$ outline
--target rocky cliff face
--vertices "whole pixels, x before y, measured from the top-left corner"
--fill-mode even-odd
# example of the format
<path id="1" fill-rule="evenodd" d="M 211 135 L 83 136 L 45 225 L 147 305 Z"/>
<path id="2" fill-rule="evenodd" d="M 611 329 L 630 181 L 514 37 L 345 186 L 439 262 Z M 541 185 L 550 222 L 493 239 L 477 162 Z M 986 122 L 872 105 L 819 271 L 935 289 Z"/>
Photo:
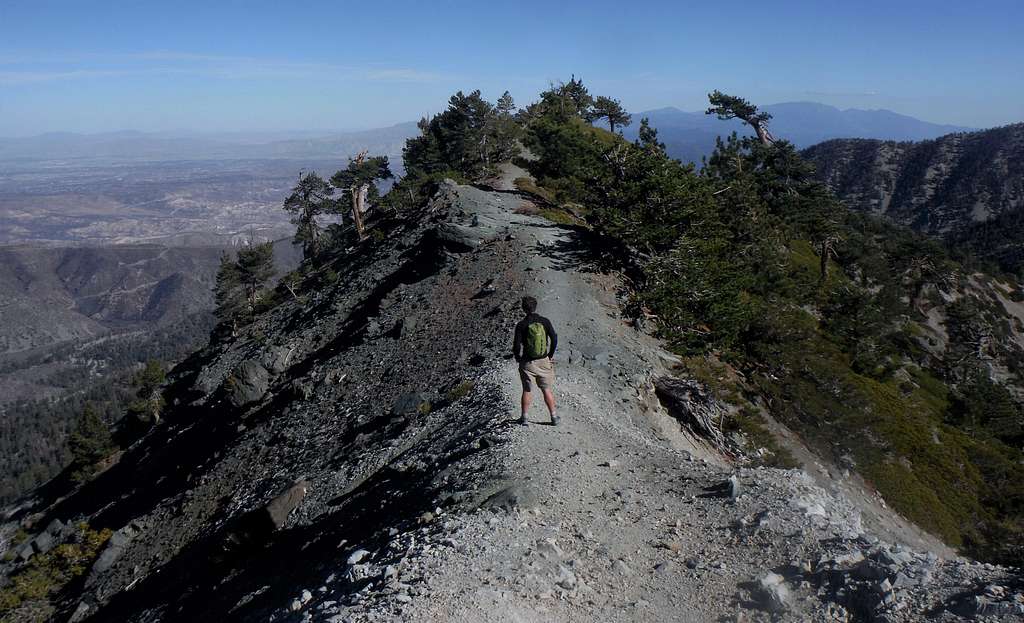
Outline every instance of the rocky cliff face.
<path id="1" fill-rule="evenodd" d="M 827 141 L 804 150 L 803 155 L 816 164 L 820 176 L 849 207 L 887 217 L 925 233 L 963 242 L 984 256 L 1001 260 L 1007 257 L 1015 267 L 1020 262 L 1019 237 L 999 233 L 996 224 L 1018 223 L 1024 203 L 1024 123 L 978 132 L 954 134 L 919 143 L 853 139 L 840 139 Z"/>
<path id="2" fill-rule="evenodd" d="M 954 620 L 956 607 L 1010 619 L 1024 607 L 1012 570 L 964 562 L 869 499 L 856 500 L 797 471 L 746 468 L 714 426 L 729 409 L 688 384 L 657 381 L 675 374 L 675 360 L 648 337 L 622 322 L 616 295 L 619 281 L 593 268 L 592 248 L 581 234 L 527 215 L 537 208 L 504 186 L 492 191 L 446 183 L 422 213 L 392 226 L 382 240 L 339 252 L 306 281 L 298 296 L 261 316 L 236 339 L 214 343 L 176 368 L 166 391 L 169 407 L 164 421 L 97 479 L 68 496 L 50 497 L 45 489 L 8 515 L 4 537 L 20 526 L 31 534 L 3 570 L 13 576 L 43 550 L 33 544 L 67 540 L 65 525 L 83 520 L 115 531 L 82 579 L 56 597 L 56 615 L 76 621 L 365 621 L 713 620 L 733 612 L 759 620 L 917 620 L 929 608 L 942 620 Z M 534 294 L 560 333 L 557 392 L 563 425 L 552 428 L 536 406 L 527 429 L 517 426 L 519 383 L 508 353 L 520 295 Z M 870 522 L 860 519 L 866 504 L 879 511 Z"/>
<path id="3" fill-rule="evenodd" d="M 112 328 L 134 324 L 176 321 L 187 314 L 212 309 L 212 285 L 220 254 L 217 248 L 170 248 L 154 246 L 137 246 L 90 248 L 46 248 L 18 246 L 0 249 L 0 294 L 6 304 L 4 319 L 0 326 L 0 353 L 22 351 L 72 339 L 91 337 L 108 332 Z"/>

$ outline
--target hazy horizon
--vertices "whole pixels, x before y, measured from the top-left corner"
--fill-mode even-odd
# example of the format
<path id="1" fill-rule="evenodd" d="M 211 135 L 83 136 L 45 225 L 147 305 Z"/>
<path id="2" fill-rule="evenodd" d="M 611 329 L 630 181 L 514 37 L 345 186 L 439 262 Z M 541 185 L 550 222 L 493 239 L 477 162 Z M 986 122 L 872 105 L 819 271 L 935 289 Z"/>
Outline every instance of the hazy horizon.
<path id="1" fill-rule="evenodd" d="M 293 138 L 306 138 L 364 132 L 415 123 L 416 119 L 405 119 L 379 125 L 352 127 L 326 128 L 257 128 L 245 130 L 208 130 L 185 128 L 173 128 L 161 130 L 146 130 L 130 127 L 92 132 L 56 129 L 38 133 L 31 133 L 0 135 L 0 139 L 23 139 L 64 134 L 82 136 L 95 136 L 125 134 L 137 134 L 165 138 L 206 137 L 246 137 L 251 140 L 258 135 L 275 136 L 267 140 L 287 140 Z M 630 112 L 634 114 L 660 110 L 674 109 L 686 113 L 702 113 L 704 109 L 698 110 L 688 110 L 672 104 L 668 104 Z M 764 108 L 789 104 L 808 104 L 832 106 L 823 102 L 808 100 L 795 100 L 762 104 Z M 841 111 L 888 112 L 904 115 L 906 114 L 883 108 L 834 107 Z M 905 115 L 921 121 L 939 125 L 957 126 L 962 124 L 953 124 L 910 115 Z M 980 130 L 997 126 L 968 125 L 962 126 Z"/>
<path id="2" fill-rule="evenodd" d="M 749 7 L 648 2 L 628 9 L 611 1 L 557 5 L 525 0 L 512 7 L 456 1 L 441 3 L 392 2 L 386 7 L 313 2 L 302 7 L 184 2 L 153 7 L 112 1 L 100 7 L 72 2 L 6 2 L 0 11 L 0 137 L 25 137 L 51 132 L 100 133 L 129 130 L 144 132 L 268 132 L 380 128 L 441 111 L 452 92 L 479 89 L 492 101 L 507 89 L 524 105 L 551 83 L 579 75 L 594 93 L 618 97 L 629 111 L 641 111 L 670 106 L 693 112 L 704 108 L 708 91 L 719 89 L 746 97 L 755 103 L 814 101 L 842 108 L 885 109 L 933 123 L 986 128 L 1024 120 L 1024 85 L 1015 79 L 1024 56 L 1016 25 L 1024 21 L 1024 6 L 1000 0 L 979 8 L 951 2 L 858 3 L 855 7 L 796 1 Z"/>

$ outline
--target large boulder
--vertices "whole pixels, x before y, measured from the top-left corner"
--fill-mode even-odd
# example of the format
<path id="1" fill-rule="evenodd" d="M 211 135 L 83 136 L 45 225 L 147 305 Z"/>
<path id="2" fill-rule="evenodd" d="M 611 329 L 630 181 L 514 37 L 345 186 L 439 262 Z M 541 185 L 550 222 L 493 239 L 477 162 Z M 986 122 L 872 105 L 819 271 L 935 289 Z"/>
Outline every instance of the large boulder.
<path id="1" fill-rule="evenodd" d="M 527 510 L 537 507 L 539 500 L 539 496 L 533 488 L 522 484 L 513 484 L 494 493 L 484 500 L 480 507 L 492 509 L 500 509 L 511 511 L 518 509 Z"/>
<path id="2" fill-rule="evenodd" d="M 783 577 L 775 573 L 770 572 L 763 576 L 758 580 L 754 595 L 758 602 L 763 608 L 772 612 L 782 612 L 788 608 L 789 597 L 790 593 L 788 587 L 785 585 Z"/>
<path id="3" fill-rule="evenodd" d="M 290 513 L 298 507 L 307 493 L 309 485 L 306 480 L 299 480 L 290 485 L 266 504 L 246 513 L 234 522 L 228 532 L 225 545 L 229 549 L 246 549 L 259 547 L 268 540 L 275 531 L 283 527 Z"/>
<path id="4" fill-rule="evenodd" d="M 45 532 L 55 537 L 56 538 L 62 535 L 67 526 L 65 523 L 60 520 L 55 518 L 49 523 L 45 529 Z"/>
<path id="5" fill-rule="evenodd" d="M 265 368 L 275 375 L 280 374 L 285 371 L 292 360 L 292 356 L 295 349 L 282 346 L 276 346 L 268 349 L 262 356 L 261 361 Z"/>
<path id="6" fill-rule="evenodd" d="M 391 415 L 395 417 L 413 415 L 424 412 L 429 408 L 430 404 L 429 398 L 425 395 L 417 392 L 410 392 L 398 396 L 394 402 L 391 409 Z"/>
<path id="7" fill-rule="evenodd" d="M 238 366 L 226 382 L 230 402 L 238 408 L 260 400 L 266 393 L 269 386 L 270 376 L 266 368 L 253 360 L 245 360 Z"/>
<path id="8" fill-rule="evenodd" d="M 102 573 L 111 568 L 124 551 L 134 534 L 134 530 L 129 527 L 125 527 L 113 533 L 104 549 L 93 565 L 91 573 L 96 574 Z"/>
<path id="9" fill-rule="evenodd" d="M 279 529 L 283 526 L 288 516 L 303 500 L 308 490 L 308 481 L 300 480 L 270 501 L 262 510 L 267 526 L 271 531 Z"/>
<path id="10" fill-rule="evenodd" d="M 22 545 L 18 550 L 16 555 L 16 559 L 20 562 L 26 562 L 31 559 L 36 552 L 31 542 Z"/>
<path id="11" fill-rule="evenodd" d="M 33 539 L 31 543 L 33 548 L 36 553 L 42 554 L 50 551 L 56 544 L 54 537 L 49 533 L 44 531 Z"/>

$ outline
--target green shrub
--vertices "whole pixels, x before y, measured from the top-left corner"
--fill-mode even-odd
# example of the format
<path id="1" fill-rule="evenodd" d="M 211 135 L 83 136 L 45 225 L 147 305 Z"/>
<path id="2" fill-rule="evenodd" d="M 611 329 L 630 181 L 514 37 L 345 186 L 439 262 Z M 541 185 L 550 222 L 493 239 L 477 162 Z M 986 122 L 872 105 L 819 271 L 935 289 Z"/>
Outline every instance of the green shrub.
<path id="1" fill-rule="evenodd" d="M 73 540 L 58 545 L 49 552 L 35 556 L 21 569 L 12 575 L 9 585 L 0 590 L 0 621 L 6 623 L 16 610 L 31 604 L 37 606 L 34 610 L 44 612 L 52 609 L 48 601 L 76 578 L 80 577 L 88 570 L 111 535 L 111 531 L 106 529 L 98 531 L 91 529 L 86 523 L 81 523 Z M 19 609 L 17 616 L 22 614 Z"/>
<path id="2" fill-rule="evenodd" d="M 69 447 L 72 459 L 71 470 L 71 478 L 77 482 L 83 482 L 91 478 L 95 474 L 97 464 L 115 452 L 118 448 L 114 443 L 108 426 L 101 418 L 91 403 L 87 403 L 69 439 Z"/>
<path id="3" fill-rule="evenodd" d="M 534 196 L 545 203 L 554 205 L 556 202 L 554 194 L 550 191 L 539 186 L 530 178 L 526 177 L 518 177 L 513 182 L 516 189 Z"/>
<path id="4" fill-rule="evenodd" d="M 783 469 L 792 469 L 800 467 L 800 463 L 794 456 L 789 449 L 782 445 L 766 426 L 761 415 L 753 407 L 745 406 L 725 421 L 724 432 L 738 431 L 746 438 L 750 445 L 749 449 L 756 452 L 752 455 L 756 464 Z M 756 454 L 760 449 L 764 454 Z"/>
<path id="5" fill-rule="evenodd" d="M 566 210 L 558 208 L 542 208 L 539 212 L 539 216 L 559 225 L 572 226 L 580 225 L 581 221 L 571 213 Z"/>
<path id="6" fill-rule="evenodd" d="M 472 380 L 464 380 L 446 393 L 446 401 L 449 403 L 453 403 L 463 398 L 469 394 L 475 386 Z"/>

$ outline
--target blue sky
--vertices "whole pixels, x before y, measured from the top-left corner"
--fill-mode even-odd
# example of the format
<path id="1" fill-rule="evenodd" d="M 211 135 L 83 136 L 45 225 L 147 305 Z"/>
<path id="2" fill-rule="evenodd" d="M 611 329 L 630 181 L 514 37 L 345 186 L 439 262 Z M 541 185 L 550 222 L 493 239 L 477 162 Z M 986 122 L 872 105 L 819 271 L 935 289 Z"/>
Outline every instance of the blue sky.
<path id="1" fill-rule="evenodd" d="M 55 131 L 225 131 L 370 128 L 414 119 L 442 108 L 450 92 L 479 88 L 492 100 L 508 88 L 522 105 L 553 81 L 580 75 L 594 93 L 616 96 L 632 111 L 672 105 L 687 110 L 703 109 L 707 92 L 717 88 L 763 104 L 802 99 L 844 107 L 886 108 L 930 121 L 984 127 L 1024 120 L 1024 2 L 1017 1 L 762 2 L 601 2 L 461 2 L 187 2 L 0 1 L 0 137 Z"/>

